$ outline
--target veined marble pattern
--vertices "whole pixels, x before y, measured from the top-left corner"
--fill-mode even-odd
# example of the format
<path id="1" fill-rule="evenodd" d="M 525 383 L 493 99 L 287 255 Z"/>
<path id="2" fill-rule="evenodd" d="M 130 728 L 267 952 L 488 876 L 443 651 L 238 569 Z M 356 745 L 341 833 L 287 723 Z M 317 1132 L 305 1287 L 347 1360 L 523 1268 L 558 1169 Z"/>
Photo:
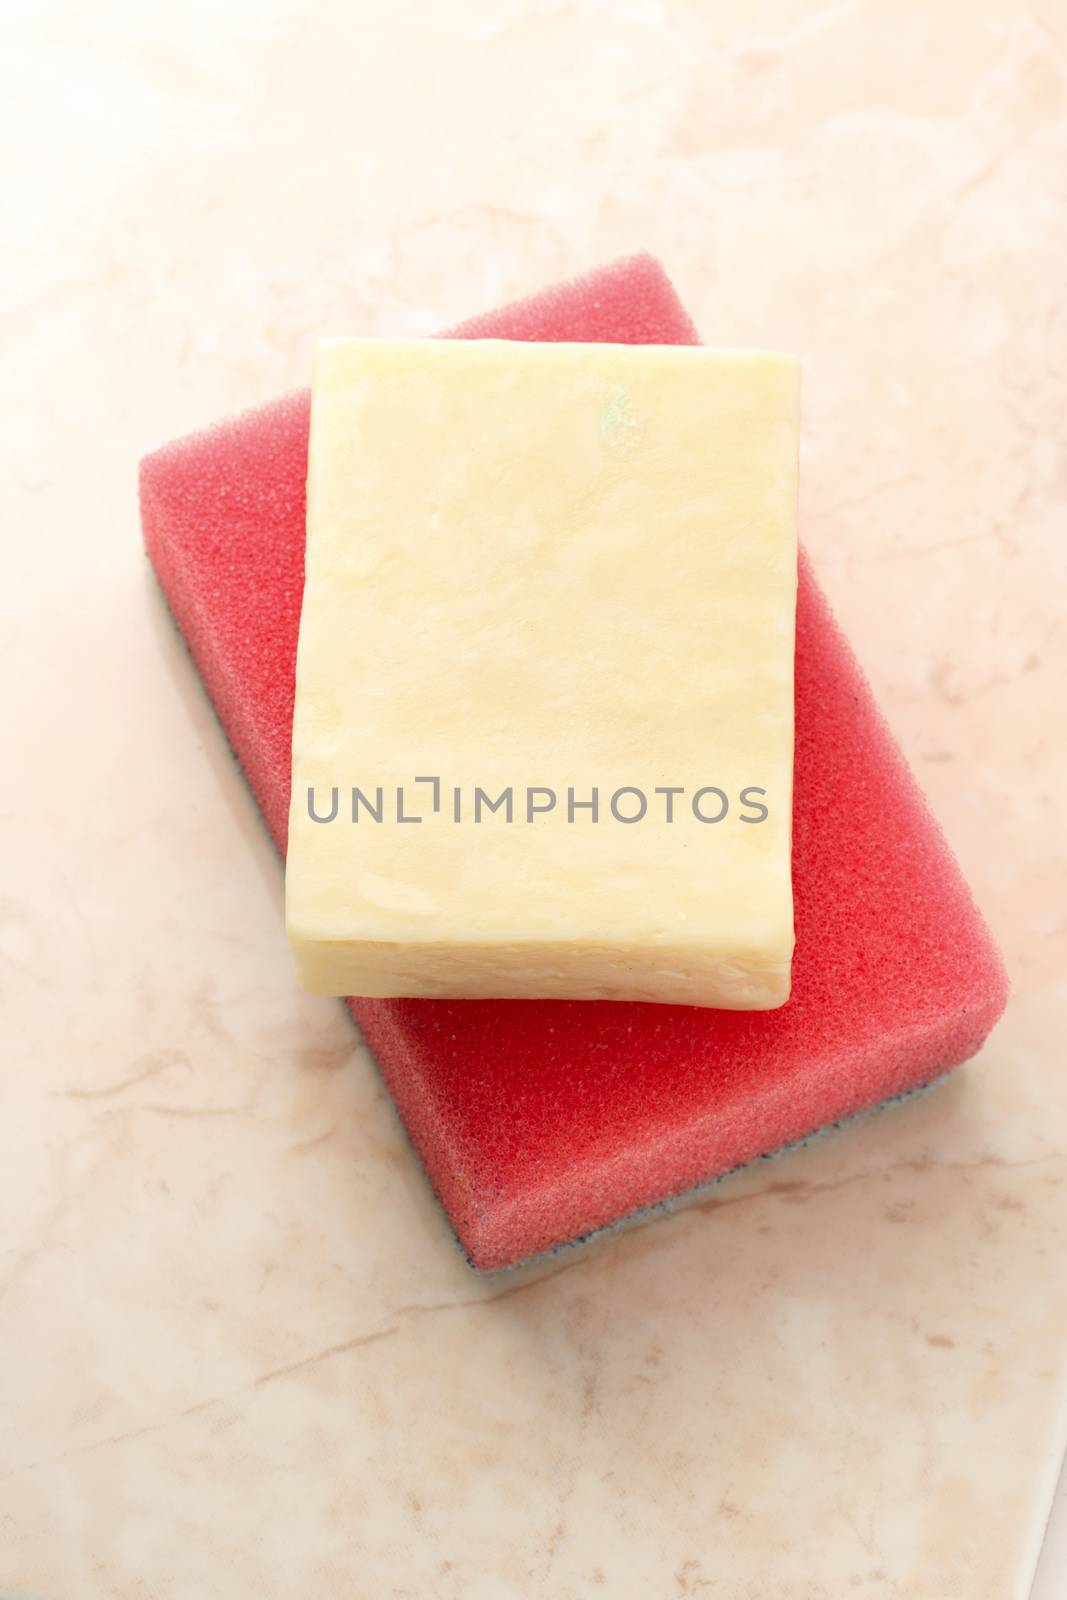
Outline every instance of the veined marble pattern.
<path id="1" fill-rule="evenodd" d="M 8 425 L 1 644 L 7 752 L 0 948 L 5 1067 L 0 1098 L 0 1592 L 30 1600 L 326 1600 L 662 1600 L 675 1595 L 747 1600 L 1021 1600 L 1027 1589 L 1063 1444 L 1067 1369 L 1064 754 L 1067 347 L 1067 16 L 1060 1 L 704 0 L 196 2 L 183 7 L 39 0 L 8 8 L 3 411 Z M 302 382 L 319 332 L 423 333 L 639 246 L 661 255 L 707 338 L 797 348 L 806 364 L 803 531 L 821 574 L 1008 954 L 1016 994 L 984 1055 L 934 1093 L 728 1182 L 703 1204 L 523 1274 L 481 1282 L 463 1264 L 343 1009 L 297 993 L 281 928 L 281 872 L 142 564 L 134 500 L 136 458 L 156 442 Z"/>

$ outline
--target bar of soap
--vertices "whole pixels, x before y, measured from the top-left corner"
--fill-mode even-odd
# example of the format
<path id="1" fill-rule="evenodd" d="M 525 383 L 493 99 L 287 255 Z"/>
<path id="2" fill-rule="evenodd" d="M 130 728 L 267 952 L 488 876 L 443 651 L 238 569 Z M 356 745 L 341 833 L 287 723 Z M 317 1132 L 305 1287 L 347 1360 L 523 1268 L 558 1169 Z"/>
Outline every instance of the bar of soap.
<path id="1" fill-rule="evenodd" d="M 798 363 L 784 354 L 677 346 L 341 339 L 324 341 L 316 354 L 309 447 L 306 579 L 298 649 L 286 890 L 287 931 L 303 985 L 323 995 L 624 999 L 741 1009 L 772 1009 L 788 999 L 793 938 L 791 845 L 796 544 Z"/>

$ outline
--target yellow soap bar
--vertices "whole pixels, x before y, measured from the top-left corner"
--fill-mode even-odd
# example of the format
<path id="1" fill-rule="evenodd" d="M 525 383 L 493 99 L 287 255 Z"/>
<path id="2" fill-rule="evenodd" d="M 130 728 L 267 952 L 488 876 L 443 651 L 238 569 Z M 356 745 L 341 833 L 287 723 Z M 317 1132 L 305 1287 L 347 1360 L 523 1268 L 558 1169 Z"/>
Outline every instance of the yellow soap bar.
<path id="1" fill-rule="evenodd" d="M 302 983 L 319 995 L 618 998 L 762 1010 L 788 998 L 793 940 L 791 842 L 799 365 L 787 354 L 692 347 L 335 338 L 317 349 L 310 428 L 306 581 L 298 651 L 286 897 L 287 931 Z"/>

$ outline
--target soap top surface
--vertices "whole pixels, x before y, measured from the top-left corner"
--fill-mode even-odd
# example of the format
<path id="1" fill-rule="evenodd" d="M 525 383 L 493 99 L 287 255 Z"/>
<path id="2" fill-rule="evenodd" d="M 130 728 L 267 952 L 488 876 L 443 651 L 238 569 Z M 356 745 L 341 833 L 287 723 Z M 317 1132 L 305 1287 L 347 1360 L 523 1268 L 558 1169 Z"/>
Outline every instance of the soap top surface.
<path id="1" fill-rule="evenodd" d="M 519 953 L 540 945 L 564 968 L 569 947 L 600 950 L 619 975 L 682 950 L 740 974 L 764 969 L 779 1002 L 786 997 L 792 940 L 791 839 L 799 364 L 783 353 L 693 347 L 331 338 L 317 349 L 311 414 L 306 581 L 298 656 L 286 913 L 293 944 L 461 946 Z M 365 797 L 352 821 L 352 787 Z"/>

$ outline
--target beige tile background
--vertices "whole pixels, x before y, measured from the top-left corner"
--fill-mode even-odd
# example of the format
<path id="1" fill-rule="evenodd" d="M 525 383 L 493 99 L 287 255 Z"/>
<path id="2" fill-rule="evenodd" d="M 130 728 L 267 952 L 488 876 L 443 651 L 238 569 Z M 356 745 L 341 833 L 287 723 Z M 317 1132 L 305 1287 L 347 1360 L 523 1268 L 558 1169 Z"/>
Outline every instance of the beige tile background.
<path id="1" fill-rule="evenodd" d="M 0 640 L 7 751 L 0 949 L 5 1069 L 0 1086 L 0 1591 L 38 1600 L 170 1600 L 321 1596 L 576 1600 L 706 1594 L 736 1600 L 1006 1600 L 1026 1593 L 1063 1439 L 1067 1332 L 1064 804 L 1067 150 L 1066 12 L 1058 0 L 828 0 L 404 3 L 134 5 L 46 0 L 7 8 L 2 407 L 7 435 Z M 1016 997 L 987 1051 L 939 1091 L 785 1159 L 786 1191 L 758 1172 L 729 1182 L 713 1201 L 525 1276 L 480 1283 L 462 1263 L 342 1009 L 297 994 L 281 930 L 279 869 L 142 566 L 133 497 L 136 457 L 157 441 L 302 382 L 319 332 L 424 332 L 639 246 L 660 253 L 706 337 L 797 348 L 806 363 L 803 534 L 1007 952 Z"/>

